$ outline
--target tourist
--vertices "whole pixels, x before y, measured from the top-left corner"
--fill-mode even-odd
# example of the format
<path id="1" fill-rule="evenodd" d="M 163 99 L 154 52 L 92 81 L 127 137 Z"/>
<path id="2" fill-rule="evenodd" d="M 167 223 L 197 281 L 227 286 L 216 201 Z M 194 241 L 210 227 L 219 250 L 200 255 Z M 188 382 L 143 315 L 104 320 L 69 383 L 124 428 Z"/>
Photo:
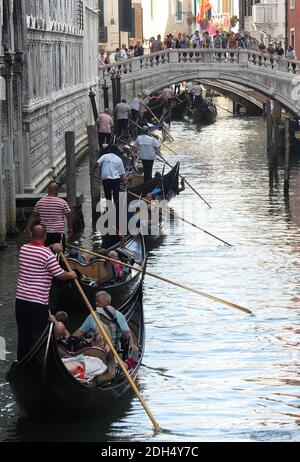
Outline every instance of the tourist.
<path id="1" fill-rule="evenodd" d="M 111 339 L 114 346 L 119 352 L 121 348 L 120 340 L 122 335 L 129 340 L 129 347 L 135 350 L 139 350 L 134 342 L 133 335 L 129 327 L 123 314 L 111 306 L 111 296 L 106 292 L 103 291 L 96 294 L 96 310 L 97 316 L 107 333 Z M 98 334 L 99 329 L 92 315 L 89 315 L 79 329 L 73 334 L 76 338 L 91 333 Z"/>
<path id="2" fill-rule="evenodd" d="M 123 135 L 127 131 L 129 122 L 129 118 L 131 117 L 131 108 L 129 104 L 127 104 L 127 101 L 124 97 L 121 102 L 121 103 L 117 104 L 115 109 L 117 117 L 117 133 L 119 137 Z"/>

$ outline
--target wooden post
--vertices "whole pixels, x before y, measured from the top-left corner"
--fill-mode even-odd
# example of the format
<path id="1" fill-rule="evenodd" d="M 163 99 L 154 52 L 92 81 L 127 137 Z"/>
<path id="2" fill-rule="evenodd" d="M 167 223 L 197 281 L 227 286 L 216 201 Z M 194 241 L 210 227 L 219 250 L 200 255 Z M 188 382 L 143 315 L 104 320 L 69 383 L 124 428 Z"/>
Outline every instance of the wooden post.
<path id="1" fill-rule="evenodd" d="M 281 104 L 276 101 L 275 100 L 272 115 L 272 153 L 271 151 L 272 157 L 272 161 L 274 165 L 274 167 L 277 167 L 278 163 L 279 145 L 279 126 L 281 122 Z"/>
<path id="2" fill-rule="evenodd" d="M 96 103 L 95 96 L 96 96 L 91 87 L 90 89 L 89 96 L 91 101 L 92 107 L 95 123 L 97 122 L 99 115 L 98 116 L 98 111 Z"/>
<path id="3" fill-rule="evenodd" d="M 88 140 L 89 148 L 89 152 L 90 174 L 99 158 L 98 137 L 97 128 L 94 124 L 93 126 L 87 126 Z M 94 224 L 97 220 L 99 216 L 96 210 L 100 199 L 100 181 L 91 174 L 90 175 L 91 198 L 92 210 L 92 220 Z M 96 173 L 97 177 L 100 174 Z"/>
<path id="4" fill-rule="evenodd" d="M 7 246 L 6 241 L 6 210 L 5 206 L 4 187 L 3 181 L 4 177 L 2 167 L 2 156 L 0 151 L 0 250 L 4 250 Z"/>
<path id="5" fill-rule="evenodd" d="M 288 117 L 286 117 L 284 121 L 285 131 L 285 170 L 284 191 L 284 195 L 287 196 L 289 195 L 289 181 L 290 161 L 291 142 L 290 133 L 290 121 Z"/>
<path id="6" fill-rule="evenodd" d="M 115 134 L 116 136 L 118 131 L 117 116 L 116 112 L 117 98 L 117 90 L 116 77 L 114 74 L 111 78 L 112 86 L 113 108 L 114 120 L 114 128 Z"/>
<path id="7" fill-rule="evenodd" d="M 71 209 L 76 206 L 76 168 L 75 145 L 75 132 L 66 132 L 65 135 L 66 164 L 66 175 L 67 197 L 67 201 Z"/>
<path id="8" fill-rule="evenodd" d="M 103 92 L 104 108 L 105 109 L 109 109 L 109 99 L 108 92 L 109 88 L 107 84 L 106 80 L 104 80 L 104 85 L 102 86 Z"/>
<path id="9" fill-rule="evenodd" d="M 267 98 L 266 109 L 266 115 L 267 135 L 267 150 L 268 156 L 272 151 L 272 122 L 271 103 L 271 99 L 269 98 Z"/>
<path id="10" fill-rule="evenodd" d="M 122 97 L 121 92 L 121 75 L 118 73 L 116 77 L 116 81 L 117 95 L 117 104 L 121 102 Z"/>
<path id="11" fill-rule="evenodd" d="M 70 207 L 72 212 L 73 230 L 75 234 L 79 233 L 82 229 L 84 227 L 82 217 L 82 207 L 77 204 L 76 177 L 76 163 L 75 140 L 75 132 L 66 132 L 65 135 L 66 166 L 66 177 L 67 197 L 67 201 Z"/>

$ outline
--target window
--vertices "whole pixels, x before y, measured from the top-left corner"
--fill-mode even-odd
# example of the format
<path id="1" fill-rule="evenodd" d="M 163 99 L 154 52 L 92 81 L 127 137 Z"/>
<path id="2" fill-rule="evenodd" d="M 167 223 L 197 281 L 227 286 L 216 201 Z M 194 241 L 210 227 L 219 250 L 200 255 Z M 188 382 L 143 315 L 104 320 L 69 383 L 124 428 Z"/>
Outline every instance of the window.
<path id="1" fill-rule="evenodd" d="M 290 9 L 295 9 L 295 0 L 290 0 Z"/>
<path id="2" fill-rule="evenodd" d="M 175 0 L 175 4 L 176 8 L 175 7 L 176 15 L 176 20 L 179 22 L 183 22 L 183 0 Z"/>
<path id="3" fill-rule="evenodd" d="M 77 26 L 78 26 L 80 30 L 84 30 L 84 17 L 83 12 L 84 14 L 83 7 L 83 2 L 82 0 L 78 0 L 77 3 Z"/>

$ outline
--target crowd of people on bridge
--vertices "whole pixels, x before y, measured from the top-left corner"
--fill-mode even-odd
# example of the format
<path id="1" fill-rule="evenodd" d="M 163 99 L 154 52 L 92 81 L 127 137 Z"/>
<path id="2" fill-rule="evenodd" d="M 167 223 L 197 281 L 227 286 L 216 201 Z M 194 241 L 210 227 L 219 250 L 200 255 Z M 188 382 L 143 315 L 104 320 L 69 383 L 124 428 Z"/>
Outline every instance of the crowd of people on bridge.
<path id="1" fill-rule="evenodd" d="M 271 58 L 278 57 L 284 57 L 291 61 L 295 61 L 297 59 L 294 48 L 289 44 L 285 50 L 282 45 L 281 41 L 270 40 L 267 44 L 260 42 L 248 32 L 241 33 L 227 32 L 215 30 L 215 34 L 211 35 L 208 31 L 201 31 L 197 30 L 191 35 L 179 32 L 176 36 L 170 33 L 163 39 L 161 35 L 153 36 L 150 38 L 146 47 L 146 42 L 137 41 L 135 46 L 131 45 L 128 48 L 124 43 L 121 49 L 117 47 L 114 57 L 114 61 L 118 62 L 141 56 L 160 52 L 169 49 L 243 49 L 255 51 L 262 53 Z M 100 72 L 106 65 L 111 64 L 111 53 L 100 48 L 98 59 L 98 68 Z M 291 68 L 295 73 L 295 65 L 292 64 Z"/>

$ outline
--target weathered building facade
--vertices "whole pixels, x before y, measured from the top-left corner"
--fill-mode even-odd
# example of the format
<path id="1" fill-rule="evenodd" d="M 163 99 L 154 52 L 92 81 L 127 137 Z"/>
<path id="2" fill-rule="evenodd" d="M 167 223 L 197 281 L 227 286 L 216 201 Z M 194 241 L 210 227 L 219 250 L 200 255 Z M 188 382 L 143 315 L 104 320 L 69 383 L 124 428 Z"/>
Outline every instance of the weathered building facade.
<path id="1" fill-rule="evenodd" d="M 65 162 L 64 135 L 66 131 L 75 131 L 77 148 L 86 139 L 86 125 L 93 121 L 89 105 L 88 92 L 90 86 L 95 87 L 97 83 L 97 33 L 98 23 L 97 0 L 56 0 L 42 1 L 35 0 L 26 2 L 27 39 L 26 68 L 28 72 L 24 85 L 23 125 L 24 131 L 24 145 L 26 152 L 26 161 L 24 167 L 24 191 L 43 190 L 53 170 L 59 171 Z"/>
<path id="2" fill-rule="evenodd" d="M 0 90 L 0 113 L 1 145 L 0 168 L 0 232 L 13 229 L 15 225 L 15 193 L 42 191 L 52 177 L 53 172 L 57 173 L 64 167 L 65 161 L 64 135 L 66 131 L 75 131 L 77 149 L 86 142 L 86 126 L 93 122 L 92 113 L 88 96 L 89 88 L 97 88 L 98 0 L 29 0 L 25 2 L 18 0 L 0 0 L 0 67 L 1 71 Z"/>
<path id="3" fill-rule="evenodd" d="M 21 172 L 23 161 L 22 138 L 22 80 L 26 31 L 25 22 L 24 2 L 8 0 L 1 0 L 0 3 L 0 246 L 5 240 L 6 231 L 13 232 L 15 228 L 16 220 L 16 212 L 15 193 L 21 191 L 23 186 Z"/>

